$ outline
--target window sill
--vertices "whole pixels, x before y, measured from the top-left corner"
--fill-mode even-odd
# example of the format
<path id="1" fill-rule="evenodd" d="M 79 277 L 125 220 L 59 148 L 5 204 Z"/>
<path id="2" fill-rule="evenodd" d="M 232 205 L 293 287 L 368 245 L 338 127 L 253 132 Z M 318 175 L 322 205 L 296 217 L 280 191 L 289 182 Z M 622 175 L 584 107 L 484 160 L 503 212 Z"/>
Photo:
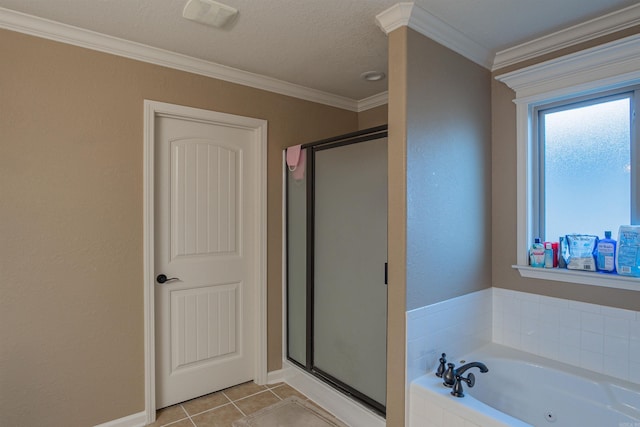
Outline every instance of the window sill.
<path id="1" fill-rule="evenodd" d="M 574 283 L 636 291 L 640 291 L 640 278 L 636 277 L 622 276 L 611 274 L 554 268 L 550 269 L 518 265 L 512 265 L 513 268 L 517 269 L 522 277 Z"/>

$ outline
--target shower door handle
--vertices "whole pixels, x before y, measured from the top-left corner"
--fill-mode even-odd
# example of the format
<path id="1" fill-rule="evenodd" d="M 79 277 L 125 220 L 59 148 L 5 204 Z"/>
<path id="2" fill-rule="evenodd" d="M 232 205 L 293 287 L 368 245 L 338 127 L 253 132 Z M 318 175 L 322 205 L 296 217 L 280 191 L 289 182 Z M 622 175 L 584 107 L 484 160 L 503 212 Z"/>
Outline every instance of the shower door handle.
<path id="1" fill-rule="evenodd" d="M 387 285 L 388 285 L 388 262 L 385 262 L 384 269 L 384 284 Z"/>

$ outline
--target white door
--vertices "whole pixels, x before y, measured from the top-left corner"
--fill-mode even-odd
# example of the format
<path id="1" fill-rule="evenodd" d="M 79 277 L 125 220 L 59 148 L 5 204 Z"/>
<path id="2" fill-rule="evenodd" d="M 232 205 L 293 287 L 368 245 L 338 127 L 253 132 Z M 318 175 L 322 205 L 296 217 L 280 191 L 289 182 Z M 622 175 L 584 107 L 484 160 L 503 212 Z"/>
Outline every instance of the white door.
<path id="1" fill-rule="evenodd" d="M 255 378 L 255 319 L 258 278 L 260 274 L 259 218 L 260 204 L 258 145 L 255 130 L 227 124 L 166 116 L 155 119 L 155 214 L 155 276 L 164 275 L 170 280 L 155 284 L 156 370 L 156 407 L 161 408 Z"/>

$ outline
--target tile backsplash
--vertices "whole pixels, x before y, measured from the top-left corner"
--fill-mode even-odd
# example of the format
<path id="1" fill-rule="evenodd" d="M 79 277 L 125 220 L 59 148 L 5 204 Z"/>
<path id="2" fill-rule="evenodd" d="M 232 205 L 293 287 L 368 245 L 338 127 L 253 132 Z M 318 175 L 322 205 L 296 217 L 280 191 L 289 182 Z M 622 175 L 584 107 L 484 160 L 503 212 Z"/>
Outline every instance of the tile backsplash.
<path id="1" fill-rule="evenodd" d="M 407 384 L 429 371 L 436 369 L 441 352 L 446 352 L 448 360 L 453 360 L 491 341 L 492 327 L 492 290 L 489 288 L 431 305 L 408 311 L 406 315 L 407 325 L 406 331 L 407 337 Z"/>
<path id="2" fill-rule="evenodd" d="M 640 312 L 609 307 L 497 288 L 492 288 L 493 298 L 493 314 L 492 341 L 496 343 L 636 383 L 640 383 Z"/>
<path id="3" fill-rule="evenodd" d="M 492 342 L 625 380 L 640 384 L 640 311 L 626 310 L 498 288 L 490 288 L 407 312 L 406 384 L 436 368 L 440 353 L 446 352 L 451 361 L 487 343 Z"/>

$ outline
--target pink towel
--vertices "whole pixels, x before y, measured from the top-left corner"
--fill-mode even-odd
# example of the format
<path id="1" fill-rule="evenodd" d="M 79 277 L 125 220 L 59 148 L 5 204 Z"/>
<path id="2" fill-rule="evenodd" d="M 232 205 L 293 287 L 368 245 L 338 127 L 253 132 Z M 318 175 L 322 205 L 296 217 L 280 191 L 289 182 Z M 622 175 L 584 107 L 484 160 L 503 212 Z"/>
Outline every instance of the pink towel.
<path id="1" fill-rule="evenodd" d="M 292 173 L 294 180 L 300 180 L 304 179 L 305 162 L 306 158 L 305 151 L 301 147 L 301 145 L 295 145 L 297 146 L 288 147 L 286 150 L 286 159 L 288 168 Z"/>

